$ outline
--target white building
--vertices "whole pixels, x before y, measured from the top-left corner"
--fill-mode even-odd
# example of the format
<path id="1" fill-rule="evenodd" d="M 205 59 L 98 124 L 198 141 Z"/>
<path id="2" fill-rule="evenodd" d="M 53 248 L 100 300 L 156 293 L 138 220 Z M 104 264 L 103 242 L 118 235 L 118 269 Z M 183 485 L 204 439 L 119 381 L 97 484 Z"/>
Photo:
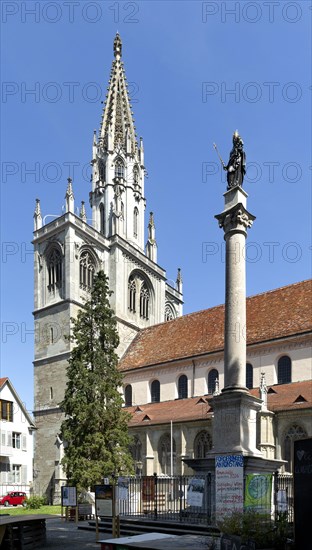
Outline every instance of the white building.
<path id="1" fill-rule="evenodd" d="M 33 451 L 34 447 L 33 443 L 35 426 L 33 421 L 8 378 L 0 378 L 0 410 L 1 418 L 0 422 L 1 440 L 0 463 L 0 489 L 1 495 L 5 495 L 8 491 L 15 490 L 23 491 L 30 495 L 33 483 Z"/>

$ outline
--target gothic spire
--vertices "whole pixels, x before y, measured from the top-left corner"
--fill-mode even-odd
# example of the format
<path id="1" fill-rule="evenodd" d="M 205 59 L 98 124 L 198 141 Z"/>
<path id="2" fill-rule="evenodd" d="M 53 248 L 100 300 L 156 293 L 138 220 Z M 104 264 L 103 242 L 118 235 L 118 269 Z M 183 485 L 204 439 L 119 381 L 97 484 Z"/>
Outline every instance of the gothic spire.
<path id="1" fill-rule="evenodd" d="M 153 212 L 150 212 L 150 215 L 148 227 L 148 239 L 146 245 L 146 253 L 147 257 L 156 263 L 157 261 L 157 245 L 155 237 L 155 228 L 154 217 Z"/>
<path id="2" fill-rule="evenodd" d="M 178 270 L 176 282 L 176 287 L 178 291 L 178 292 L 182 293 L 182 287 L 183 283 L 181 274 L 181 270 L 179 267 Z"/>
<path id="3" fill-rule="evenodd" d="M 82 221 L 87 222 L 87 219 L 85 207 L 85 203 L 86 202 L 82 201 L 81 202 L 80 214 L 79 215 L 82 220 Z"/>
<path id="4" fill-rule="evenodd" d="M 69 177 L 67 180 L 68 183 L 65 197 L 66 201 L 66 212 L 70 212 L 74 213 L 74 197 L 72 185 L 72 179 Z"/>
<path id="5" fill-rule="evenodd" d="M 99 137 L 104 147 L 112 151 L 120 144 L 126 153 L 131 154 L 135 153 L 136 142 L 136 138 L 133 114 L 131 107 L 128 90 L 128 86 L 123 64 L 121 60 L 122 52 L 122 40 L 117 32 L 114 42 L 114 56 L 106 98 L 104 105 L 99 133 Z"/>
<path id="6" fill-rule="evenodd" d="M 36 199 L 36 204 L 34 214 L 34 229 L 35 231 L 41 228 L 42 226 L 42 217 L 41 213 L 40 200 L 38 199 Z"/>

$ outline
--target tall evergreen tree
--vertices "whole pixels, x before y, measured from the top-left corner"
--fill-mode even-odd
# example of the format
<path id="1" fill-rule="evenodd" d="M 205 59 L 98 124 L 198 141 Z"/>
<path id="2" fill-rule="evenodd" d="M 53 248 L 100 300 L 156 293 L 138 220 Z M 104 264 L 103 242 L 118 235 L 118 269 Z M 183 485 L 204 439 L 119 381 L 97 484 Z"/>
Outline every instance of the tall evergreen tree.
<path id="1" fill-rule="evenodd" d="M 85 489 L 102 481 L 102 478 L 112 474 L 128 473 L 132 471 L 132 459 L 129 452 L 130 437 L 128 433 L 128 421 L 130 416 L 122 407 L 123 399 L 118 389 L 122 383 L 122 376 L 117 369 L 118 358 L 116 351 L 119 341 L 114 314 L 109 303 L 110 292 L 108 285 L 108 278 L 101 270 L 95 277 L 90 299 L 85 304 L 84 308 L 80 310 L 76 319 L 72 319 L 73 326 L 70 338 L 75 345 L 72 351 L 67 371 L 67 386 L 61 407 L 66 416 L 60 429 L 64 443 L 64 454 L 63 463 L 67 477 L 73 484 Z"/>

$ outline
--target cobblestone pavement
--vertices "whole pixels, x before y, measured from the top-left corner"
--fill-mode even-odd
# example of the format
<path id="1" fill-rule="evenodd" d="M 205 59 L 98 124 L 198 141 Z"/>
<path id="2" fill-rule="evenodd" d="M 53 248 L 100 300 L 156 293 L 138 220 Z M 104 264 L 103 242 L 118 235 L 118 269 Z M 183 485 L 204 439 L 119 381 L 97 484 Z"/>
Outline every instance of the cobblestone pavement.
<path id="1" fill-rule="evenodd" d="M 46 519 L 47 541 L 43 549 L 56 550 L 67 550 L 100 549 L 100 544 L 96 543 L 96 536 L 95 531 L 87 531 L 79 529 L 78 528 L 75 522 L 66 522 L 60 518 Z M 99 533 L 99 539 L 102 540 L 112 538 L 112 535 L 108 533 Z M 80 526 L 84 522 L 79 522 Z"/>

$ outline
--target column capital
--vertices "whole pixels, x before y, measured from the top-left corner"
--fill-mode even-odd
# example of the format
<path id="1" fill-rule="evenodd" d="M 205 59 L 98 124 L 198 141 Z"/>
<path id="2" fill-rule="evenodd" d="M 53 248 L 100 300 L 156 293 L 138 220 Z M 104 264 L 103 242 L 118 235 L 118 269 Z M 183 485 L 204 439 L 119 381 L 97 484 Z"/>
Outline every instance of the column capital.
<path id="1" fill-rule="evenodd" d="M 225 209 L 222 213 L 215 216 L 219 223 L 219 227 L 224 229 L 225 235 L 230 232 L 243 232 L 246 236 L 247 232 L 247 228 L 251 227 L 256 217 L 249 212 L 242 203 L 238 203 L 228 209 Z"/>

